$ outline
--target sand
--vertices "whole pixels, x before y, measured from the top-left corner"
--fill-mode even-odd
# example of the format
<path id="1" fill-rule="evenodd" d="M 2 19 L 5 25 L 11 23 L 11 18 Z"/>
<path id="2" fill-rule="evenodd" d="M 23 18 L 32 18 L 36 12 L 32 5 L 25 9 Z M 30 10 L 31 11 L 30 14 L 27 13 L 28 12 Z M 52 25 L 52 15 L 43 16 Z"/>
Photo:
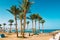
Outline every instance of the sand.
<path id="1" fill-rule="evenodd" d="M 25 33 L 26 38 L 18 38 L 16 37 L 16 33 L 5 33 L 1 32 L 3 33 L 0 32 L 1 35 L 2 33 L 5 34 L 6 37 L 4 38 L 0 38 L 0 40 L 48 40 L 53 36 L 49 34 L 44 34 L 44 33 L 37 35 L 29 36 L 29 34 L 27 33 Z M 22 36 L 20 34 L 19 32 L 19 36 Z M 31 35 L 32 35 L 32 34 L 31 33 Z"/>

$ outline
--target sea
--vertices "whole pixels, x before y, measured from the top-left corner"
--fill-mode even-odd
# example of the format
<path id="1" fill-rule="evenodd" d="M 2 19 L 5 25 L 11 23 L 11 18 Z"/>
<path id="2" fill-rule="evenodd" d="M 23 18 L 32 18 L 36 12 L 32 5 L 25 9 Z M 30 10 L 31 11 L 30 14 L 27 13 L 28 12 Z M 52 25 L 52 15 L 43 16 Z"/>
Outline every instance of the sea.
<path id="1" fill-rule="evenodd" d="M 57 30 L 60 30 L 60 29 L 43 29 L 45 30 L 39 29 L 41 30 L 36 30 L 36 33 L 40 33 L 44 32 L 45 33 L 49 33 L 53 32 Z M 26 33 L 32 33 L 32 30 L 25 30 Z M 11 30 L 11 32 L 16 32 L 16 30 Z M 20 32 L 20 30 L 17 31 Z M 9 32 L 9 31 L 8 30 L 8 32 Z"/>

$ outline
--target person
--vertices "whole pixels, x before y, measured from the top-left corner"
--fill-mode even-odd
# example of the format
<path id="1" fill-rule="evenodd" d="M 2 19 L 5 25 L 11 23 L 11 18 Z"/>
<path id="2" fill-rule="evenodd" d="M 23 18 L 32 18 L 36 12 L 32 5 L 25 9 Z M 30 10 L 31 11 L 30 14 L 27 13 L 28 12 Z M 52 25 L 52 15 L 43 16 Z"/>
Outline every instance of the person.
<path id="1" fill-rule="evenodd" d="M 57 40 L 55 38 L 55 34 L 51 34 L 54 36 L 48 40 Z"/>
<path id="2" fill-rule="evenodd" d="M 51 34 L 53 35 L 53 39 L 55 39 L 55 34 Z"/>
<path id="3" fill-rule="evenodd" d="M 60 36 L 59 35 L 59 40 L 60 40 Z"/>
<path id="4" fill-rule="evenodd" d="M 30 32 L 29 35 L 30 37 Z"/>
<path id="5" fill-rule="evenodd" d="M 55 40 L 57 39 L 51 38 L 48 40 Z"/>
<path id="6" fill-rule="evenodd" d="M 59 40 L 59 33 L 55 35 L 55 39 L 58 40 Z"/>

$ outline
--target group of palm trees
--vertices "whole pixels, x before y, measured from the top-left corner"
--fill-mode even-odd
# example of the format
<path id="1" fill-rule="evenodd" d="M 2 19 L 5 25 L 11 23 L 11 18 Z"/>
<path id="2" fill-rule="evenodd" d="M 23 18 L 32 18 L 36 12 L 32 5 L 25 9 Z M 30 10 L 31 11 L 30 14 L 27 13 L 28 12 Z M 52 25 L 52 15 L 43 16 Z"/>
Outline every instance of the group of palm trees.
<path id="1" fill-rule="evenodd" d="M 5 31 L 6 28 L 4 27 L 8 24 L 4 23 L 2 24 L 0 24 L 0 26 L 5 33 L 6 29 Z M 10 25 L 10 29 L 9 31 L 11 34 L 11 31 L 12 23 L 15 21 L 11 19 L 7 22 L 11 23 L 8 25 Z M 3 27 L 2 28 L 2 26 L 3 26 Z"/>
<path id="2" fill-rule="evenodd" d="M 30 19 L 32 22 L 32 31 L 35 35 L 36 29 L 36 22 L 38 19 L 39 23 L 39 32 L 40 30 L 40 23 L 42 23 L 42 28 L 43 28 L 43 23 L 44 25 L 45 19 L 44 21 L 40 15 L 36 13 L 37 14 L 32 14 L 28 17 L 26 16 L 28 12 L 29 14 L 29 10 L 31 6 L 31 5 L 34 3 L 29 1 L 29 0 L 22 0 L 22 4 L 21 2 L 18 8 L 16 5 L 12 5 L 9 10 L 8 8 L 7 11 L 8 11 L 12 14 L 14 15 L 14 21 L 13 20 L 9 20 L 10 24 L 9 23 L 10 27 L 10 31 L 11 33 L 11 28 L 12 24 L 15 20 L 16 33 L 18 38 L 18 31 L 17 26 L 18 22 L 17 24 L 17 18 L 20 19 L 20 25 L 21 29 L 20 27 L 22 37 L 24 38 L 25 37 L 24 34 L 25 36 L 24 32 L 25 34 L 26 23 L 26 19 Z M 27 22 L 27 26 L 28 26 L 29 22 L 28 20 Z M 33 21 L 35 21 L 35 25 L 34 27 Z M 21 22 L 24 21 L 23 23 Z M 5 23 L 4 26 L 6 25 Z M 1 23 L 0 25 L 1 27 Z M 43 29 L 41 29 L 43 30 L 45 29 Z M 22 27 L 22 25 L 23 25 L 23 26 Z M 28 28 L 29 27 L 27 27 L 27 28 Z"/>
<path id="3" fill-rule="evenodd" d="M 5 31 L 5 29 L 6 23 L 3 23 L 4 29 L 4 33 Z M 1 26 L 3 25 L 1 24 L 0 23 L 0 28 L 3 28 Z"/>
<path id="4" fill-rule="evenodd" d="M 11 28 L 12 30 L 11 26 L 12 28 L 12 23 L 15 21 L 11 19 L 7 22 L 11 23 L 8 25 L 10 25 L 10 29 L 9 31 L 11 34 Z"/>
<path id="5" fill-rule="evenodd" d="M 32 15 L 30 15 L 30 17 L 27 18 L 32 20 L 32 29 L 34 34 L 36 32 L 36 23 L 38 21 L 39 22 L 39 32 L 40 32 L 40 23 L 42 23 L 42 28 L 43 28 L 43 24 L 44 24 L 45 20 L 42 19 L 42 17 L 39 14 L 32 14 Z M 35 27 L 34 27 L 33 21 L 35 21 Z M 43 29 L 42 30 L 43 30 Z"/>

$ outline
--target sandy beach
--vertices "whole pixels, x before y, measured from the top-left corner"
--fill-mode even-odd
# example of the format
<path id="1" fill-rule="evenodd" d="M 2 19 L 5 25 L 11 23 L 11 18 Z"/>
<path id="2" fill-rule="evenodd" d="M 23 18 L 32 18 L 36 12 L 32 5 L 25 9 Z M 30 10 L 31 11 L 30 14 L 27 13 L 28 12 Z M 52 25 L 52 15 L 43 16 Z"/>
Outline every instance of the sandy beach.
<path id="1" fill-rule="evenodd" d="M 60 40 L 60 0 L 0 0 L 0 40 Z"/>
<path id="2" fill-rule="evenodd" d="M 43 33 L 38 35 L 28 36 L 28 33 L 25 33 L 26 38 L 18 38 L 16 37 L 16 33 L 9 33 L 11 34 L 7 33 L 2 33 L 5 34 L 6 37 L 4 38 L 0 38 L 0 40 L 48 40 L 53 36 L 49 34 L 43 34 Z M 20 34 L 19 32 L 19 36 L 22 36 Z M 0 32 L 0 34 L 1 34 L 1 33 Z"/>

